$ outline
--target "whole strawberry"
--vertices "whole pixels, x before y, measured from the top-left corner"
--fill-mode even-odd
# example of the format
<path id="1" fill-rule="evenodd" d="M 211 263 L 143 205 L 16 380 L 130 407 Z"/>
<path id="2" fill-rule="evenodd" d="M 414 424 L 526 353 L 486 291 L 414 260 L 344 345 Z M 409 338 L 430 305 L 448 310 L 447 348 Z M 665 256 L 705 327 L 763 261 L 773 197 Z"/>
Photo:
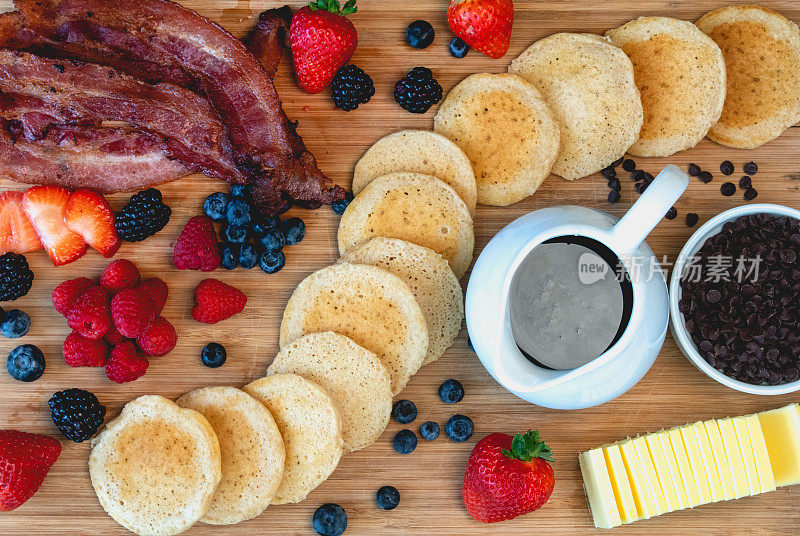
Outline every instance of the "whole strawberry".
<path id="1" fill-rule="evenodd" d="M 553 490 L 555 481 L 553 469 L 547 461 L 552 461 L 550 448 L 540 440 L 537 430 L 513 436 L 499 433 L 490 434 L 476 444 L 467 463 L 462 490 L 464 503 L 470 515 L 477 521 L 491 523 L 509 519 L 537 510 L 548 500 Z"/>
<path id="2" fill-rule="evenodd" d="M 192 317 L 199 322 L 209 324 L 214 324 L 230 317 L 242 311 L 246 305 L 247 299 L 244 293 L 234 287 L 223 283 L 215 279 L 207 279 L 200 282 L 196 288 L 194 297 L 195 305 L 192 311 Z"/>
<path id="3" fill-rule="evenodd" d="M 514 15 L 513 0 L 451 0 L 447 10 L 447 18 L 449 26 L 456 35 L 471 47 L 491 58 L 498 59 L 505 55 L 509 48 Z"/>
<path id="4" fill-rule="evenodd" d="M 205 216 L 196 216 L 191 218 L 183 229 L 174 247 L 173 258 L 173 263 L 178 270 L 199 270 L 204 272 L 216 270 L 220 263 L 220 256 L 216 233 L 211 219 Z"/>
<path id="5" fill-rule="evenodd" d="M 311 93 L 318 93 L 330 85 L 338 70 L 350 60 L 357 47 L 357 33 L 353 24 L 345 16 L 357 12 L 356 0 L 348 0 L 342 9 L 339 0 L 317 0 L 297 11 L 292 20 L 290 27 L 290 41 L 297 83 L 304 90 Z"/>
<path id="6" fill-rule="evenodd" d="M 57 440 L 46 436 L 11 430 L 0 430 L 0 511 L 12 511 L 27 501 L 38 490 L 51 467 L 57 459 L 61 451 L 61 445 Z"/>

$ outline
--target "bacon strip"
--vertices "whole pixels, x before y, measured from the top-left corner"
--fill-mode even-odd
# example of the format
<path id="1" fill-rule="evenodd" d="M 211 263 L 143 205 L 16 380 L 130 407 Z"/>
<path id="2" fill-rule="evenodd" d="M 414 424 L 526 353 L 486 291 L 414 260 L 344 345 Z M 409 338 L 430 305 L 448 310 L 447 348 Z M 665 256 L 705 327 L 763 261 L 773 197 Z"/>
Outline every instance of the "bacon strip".
<path id="1" fill-rule="evenodd" d="M 59 60 L 44 59 L 29 53 L 0 50 L 0 91 L 4 96 L 3 116 L 19 119 L 28 137 L 41 135 L 43 113 L 58 118 L 57 123 L 99 124 L 109 120 L 125 121 L 135 128 L 149 132 L 165 139 L 168 155 L 179 160 L 190 170 L 234 182 L 244 182 L 244 175 L 235 165 L 226 130 L 207 100 L 188 90 L 165 83 L 152 86 L 107 67 Z M 19 106 L 27 111 L 24 115 L 14 108 Z M 33 113 L 34 127 L 30 125 Z"/>
<path id="2" fill-rule="evenodd" d="M 251 30 L 243 42 L 254 56 L 258 59 L 266 73 L 273 78 L 277 70 L 284 48 L 288 49 L 288 35 L 293 13 L 288 5 L 281 8 L 268 10 L 261 13 L 258 22 Z"/>
<path id="3" fill-rule="evenodd" d="M 118 51 L 112 58 L 118 65 L 123 54 L 172 69 L 177 66 L 190 77 L 197 80 L 228 128 L 232 140 L 240 154 L 239 164 L 251 172 L 256 201 L 267 211 L 274 211 L 280 203 L 277 191 L 283 191 L 295 199 L 312 203 L 329 203 L 344 196 L 344 191 L 324 176 L 284 112 L 270 75 L 244 45 L 219 26 L 192 11 L 165 0 L 15 0 L 26 27 L 54 43 L 57 48 L 83 46 L 87 54 L 93 49 Z M 165 80 L 177 83 L 164 70 Z"/>

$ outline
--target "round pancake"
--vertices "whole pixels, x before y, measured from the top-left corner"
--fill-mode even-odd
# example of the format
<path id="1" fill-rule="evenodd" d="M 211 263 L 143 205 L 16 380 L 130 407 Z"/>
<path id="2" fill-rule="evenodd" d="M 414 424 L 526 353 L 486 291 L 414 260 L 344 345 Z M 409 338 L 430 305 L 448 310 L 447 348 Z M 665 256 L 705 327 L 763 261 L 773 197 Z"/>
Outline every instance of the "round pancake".
<path id="1" fill-rule="evenodd" d="M 433 132 L 420 130 L 406 130 L 391 134 L 379 140 L 364 154 L 355 167 L 352 185 L 353 194 L 357 194 L 370 182 L 376 178 L 396 172 L 411 172 L 434 176 L 452 187 L 474 215 L 477 198 L 476 182 L 472 167 L 468 158 L 458 146 L 444 136 Z"/>
<path id="2" fill-rule="evenodd" d="M 395 275 L 373 266 L 339 263 L 322 269 L 309 275 L 298 285 L 287 303 L 280 329 L 280 347 L 284 348 L 305 334 L 331 331 L 347 336 L 359 345 L 375 353 L 390 374 L 392 395 L 398 394 L 421 365 L 427 353 L 428 345 L 428 333 L 424 316 L 413 294 L 406 284 Z"/>
<path id="3" fill-rule="evenodd" d="M 510 74 L 476 74 L 468 77 L 454 88 L 442 103 L 434 120 L 434 130 L 452 140 L 466 153 L 472 164 L 477 183 L 478 204 L 502 206 L 513 204 L 533 194 L 550 172 L 559 150 L 559 130 L 558 123 L 537 89 L 521 78 Z"/>
<path id="4" fill-rule="evenodd" d="M 119 416 L 108 423 L 102 432 L 94 438 L 89 459 L 89 470 L 92 483 L 101 505 L 112 518 L 129 530 L 142 536 L 165 536 L 178 534 L 188 529 L 203 516 L 210 506 L 221 477 L 221 459 L 219 443 L 211 426 L 202 414 L 190 409 L 184 409 L 162 396 L 142 396 L 126 404 Z"/>
<path id="5" fill-rule="evenodd" d="M 452 345 L 461 328 L 464 315 L 464 302 L 462 289 L 457 278 L 444 258 L 429 248 L 401 240 L 382 237 L 377 237 L 343 256 L 340 261 L 377 266 L 399 277 L 407 284 L 419 304 L 427 324 L 429 339 L 429 347 L 423 366 L 435 361 Z"/>
<path id="6" fill-rule="evenodd" d="M 800 121 L 800 31 L 797 25 L 776 12 L 757 6 L 730 6 L 707 14 L 697 21 L 697 26 L 712 38 L 722 50 L 727 70 L 727 95 L 721 118 L 711 129 L 708 135 L 715 142 L 731 147 L 753 149 L 776 138 L 789 127 Z"/>
<path id="7" fill-rule="evenodd" d="M 639 140 L 628 149 L 629 154 L 639 156 L 667 156 L 695 146 L 718 120 L 722 112 L 726 91 L 726 71 L 721 51 L 713 41 L 690 22 L 664 17 L 641 17 L 606 33 L 613 44 L 622 48 L 632 61 L 636 85 L 640 91 L 644 114 L 644 121 Z"/>
<path id="8" fill-rule="evenodd" d="M 306 335 L 284 347 L 269 366 L 266 374 L 294 373 L 317 383 L 330 395 L 339 411 L 342 421 L 343 447 L 345 454 L 370 446 L 380 435 L 388 424 L 392 406 L 392 395 L 389 373 L 375 354 L 358 345 L 347 337 L 330 332 Z"/>
<path id="9" fill-rule="evenodd" d="M 635 83 L 632 63 L 623 51 L 601 36 L 593 34 L 559 33 L 536 42 L 511 63 L 508 71 L 525 79 L 536 87 L 557 119 L 561 134 L 559 151 L 551 172 L 569 181 L 595 173 L 619 159 L 638 138 L 643 122 L 643 113 L 640 95 Z"/>
<path id="10" fill-rule="evenodd" d="M 234 524 L 258 516 L 269 504 L 282 480 L 285 460 L 285 450 L 280 432 L 271 414 L 261 403 L 242 391 L 232 387 L 208 387 L 192 391 L 179 398 L 176 403 L 180 406 L 198 411 L 207 419 L 218 437 L 221 452 L 222 478 L 209 509 L 200 520 L 206 523 L 220 525 Z"/>
<path id="11" fill-rule="evenodd" d="M 319 385 L 294 374 L 276 374 L 255 381 L 245 386 L 243 390 L 264 404 L 274 418 L 284 440 L 286 461 L 283 479 L 271 502 L 277 505 L 302 501 L 310 492 L 327 479 L 337 466 L 343 452 L 342 428 L 339 413 L 328 393 Z"/>
<path id="12" fill-rule="evenodd" d="M 350 204 L 341 218 L 338 233 L 339 253 L 343 254 L 378 236 L 403 239 L 429 248 L 442 255 L 459 278 L 463 276 L 472 261 L 474 242 L 473 220 L 466 205 L 451 187 L 432 176 L 410 173 L 396 173 L 373 180 Z"/>

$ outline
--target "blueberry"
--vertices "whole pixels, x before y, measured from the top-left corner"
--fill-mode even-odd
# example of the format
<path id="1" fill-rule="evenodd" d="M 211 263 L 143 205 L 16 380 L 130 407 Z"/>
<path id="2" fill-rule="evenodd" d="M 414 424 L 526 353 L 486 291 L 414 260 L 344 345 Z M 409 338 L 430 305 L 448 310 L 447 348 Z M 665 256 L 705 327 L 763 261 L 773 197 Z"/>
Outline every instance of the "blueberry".
<path id="1" fill-rule="evenodd" d="M 408 400 L 400 400 L 394 403 L 391 414 L 392 418 L 397 422 L 401 424 L 407 424 L 413 422 L 417 416 L 417 409 L 414 403 Z"/>
<path id="2" fill-rule="evenodd" d="M 233 198 L 228 204 L 226 211 L 226 216 L 229 224 L 232 225 L 244 227 L 248 227 L 251 220 L 251 207 L 244 199 L 238 198 Z"/>
<path id="3" fill-rule="evenodd" d="M 258 246 L 251 244 L 244 244 L 240 249 L 238 261 L 239 266 L 246 269 L 251 269 L 258 265 L 261 252 Z"/>
<path id="4" fill-rule="evenodd" d="M 260 242 L 265 251 L 270 252 L 280 251 L 286 244 L 286 237 L 282 228 L 277 227 L 269 230 L 260 238 Z"/>
<path id="5" fill-rule="evenodd" d="M 230 188 L 231 195 L 235 198 L 239 198 L 243 199 L 248 200 L 252 199 L 252 190 L 250 185 L 232 185 Z"/>
<path id="6" fill-rule="evenodd" d="M 229 243 L 234 244 L 242 244 L 246 241 L 247 237 L 248 231 L 247 227 L 236 225 L 226 225 L 223 231 L 223 240 Z"/>
<path id="7" fill-rule="evenodd" d="M 413 431 L 407 429 L 403 429 L 396 434 L 393 440 L 393 447 L 395 451 L 401 454 L 409 454 L 413 452 L 417 445 L 417 438 Z"/>
<path id="8" fill-rule="evenodd" d="M 260 267 L 266 274 L 273 274 L 279 272 L 285 265 L 285 254 L 281 251 L 265 251 L 260 258 Z"/>
<path id="9" fill-rule="evenodd" d="M 458 38 L 454 38 L 449 45 L 449 51 L 452 56 L 458 59 L 464 58 L 468 53 L 471 47 L 465 43 L 462 39 Z"/>
<path id="10" fill-rule="evenodd" d="M 354 198 L 353 194 L 350 192 L 346 192 L 344 198 L 333 202 L 332 207 L 333 211 L 338 215 L 343 215 L 345 211 Z"/>
<path id="11" fill-rule="evenodd" d="M 422 438 L 428 441 L 432 441 L 438 438 L 440 433 L 440 428 L 438 423 L 433 421 L 426 421 L 420 428 L 420 434 Z"/>
<path id="12" fill-rule="evenodd" d="M 235 269 L 238 265 L 239 253 L 239 246 L 232 244 L 222 244 L 220 251 L 220 255 L 221 259 L 220 264 L 224 269 L 231 270 Z"/>
<path id="13" fill-rule="evenodd" d="M 16 347 L 9 355 L 7 361 L 7 370 L 12 377 L 17 380 L 27 382 L 33 382 L 40 378 L 44 372 L 46 363 L 44 356 L 40 349 L 33 345 L 27 344 Z"/>
<path id="14" fill-rule="evenodd" d="M 220 344 L 212 342 L 206 345 L 201 352 L 201 359 L 204 365 L 210 368 L 217 368 L 223 365 L 226 361 L 227 356 L 225 348 Z"/>
<path id="15" fill-rule="evenodd" d="M 285 238 L 285 244 L 288 246 L 292 246 L 301 242 L 305 236 L 306 232 L 306 227 L 304 222 L 300 218 L 294 217 L 284 221 L 283 227 Z"/>
<path id="16" fill-rule="evenodd" d="M 453 442 L 462 443 L 468 441 L 474 432 L 474 422 L 468 417 L 463 415 L 457 414 L 449 419 L 446 424 L 446 432 L 448 436 Z"/>
<path id="17" fill-rule="evenodd" d="M 222 192 L 218 192 L 210 195 L 204 202 L 204 211 L 207 216 L 215 222 L 226 220 L 226 212 L 230 197 L 228 194 Z"/>
<path id="18" fill-rule="evenodd" d="M 399 491 L 394 486 L 382 486 L 376 493 L 376 500 L 378 507 L 384 510 L 391 510 L 395 508 L 399 505 L 400 497 Z"/>
<path id="19" fill-rule="evenodd" d="M 314 513 L 312 522 L 314 530 L 321 536 L 341 536 L 345 531 L 347 527 L 347 515 L 345 509 L 336 504 L 328 503 L 319 507 Z"/>
<path id="20" fill-rule="evenodd" d="M 292 208 L 294 204 L 294 202 L 291 197 L 284 193 L 282 193 L 283 204 L 284 203 L 278 211 L 278 215 L 283 214 Z"/>
<path id="21" fill-rule="evenodd" d="M 31 320 L 28 314 L 17 309 L 9 311 L 2 316 L 2 321 L 0 324 L 0 332 L 6 337 L 12 339 L 18 338 L 24 336 L 29 332 L 31 325 Z"/>
<path id="22" fill-rule="evenodd" d="M 440 398 L 444 403 L 449 404 L 457 403 L 463 400 L 465 392 L 462 384 L 458 381 L 454 379 L 448 379 L 440 385 L 438 393 Z"/>
<path id="23" fill-rule="evenodd" d="M 270 230 L 280 225 L 280 219 L 273 216 L 267 217 L 257 213 L 252 216 L 251 229 L 254 234 L 260 237 Z"/>
<path id="24" fill-rule="evenodd" d="M 431 45 L 435 37 L 435 31 L 433 27 L 429 22 L 422 20 L 417 20 L 408 25 L 406 32 L 406 40 L 411 47 L 418 49 L 424 49 Z"/>

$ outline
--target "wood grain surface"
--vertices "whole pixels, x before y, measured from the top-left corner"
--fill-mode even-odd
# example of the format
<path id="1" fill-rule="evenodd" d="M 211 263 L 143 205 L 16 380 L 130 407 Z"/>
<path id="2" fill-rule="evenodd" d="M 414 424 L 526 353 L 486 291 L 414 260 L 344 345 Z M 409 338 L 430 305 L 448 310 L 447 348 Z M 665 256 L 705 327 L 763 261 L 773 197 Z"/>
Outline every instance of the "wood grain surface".
<path id="1" fill-rule="evenodd" d="M 800 394 L 769 398 L 737 393 L 707 378 L 686 360 L 669 337 L 653 368 L 638 385 L 618 399 L 596 408 L 567 412 L 540 408 L 515 398 L 494 382 L 468 347 L 465 331 L 444 357 L 415 376 L 401 396 L 415 401 L 420 413 L 412 428 L 429 419 L 443 424 L 454 412 L 470 415 L 477 428 L 468 444 L 452 444 L 444 435 L 431 444 L 422 440 L 413 455 L 400 456 L 391 449 L 391 438 L 402 426 L 392 423 L 374 446 L 345 457 L 331 478 L 299 505 L 272 507 L 255 519 L 230 528 L 196 524 L 187 535 L 312 535 L 311 516 L 321 503 L 336 502 L 348 509 L 348 535 L 601 534 L 593 528 L 580 478 L 576 453 L 623 437 L 703 419 L 756 412 L 800 400 Z M 153 359 L 147 375 L 131 384 L 115 385 L 106 379 L 102 369 L 70 369 L 63 363 L 60 346 L 69 329 L 50 304 L 50 292 L 61 280 L 81 276 L 97 277 L 107 261 L 94 252 L 68 267 L 54 268 L 42 252 L 28 255 L 36 277 L 31 293 L 5 308 L 20 307 L 33 317 L 31 333 L 19 341 L 0 340 L 1 357 L 21 342 L 39 345 L 47 357 L 47 371 L 35 384 L 20 383 L 0 370 L 0 426 L 61 437 L 64 451 L 37 494 L 17 511 L 0 514 L 0 534 L 11 536 L 63 534 L 76 535 L 122 535 L 128 533 L 103 512 L 90 485 L 87 469 L 89 445 L 64 441 L 50 420 L 47 401 L 54 391 L 75 386 L 93 391 L 108 408 L 108 418 L 116 416 L 124 404 L 138 395 L 154 393 L 174 398 L 191 389 L 208 385 L 242 385 L 263 375 L 278 347 L 278 329 L 285 302 L 302 277 L 336 260 L 335 235 L 338 218 L 327 206 L 315 211 L 292 211 L 308 223 L 308 239 L 287 250 L 288 267 L 271 277 L 258 270 L 217 271 L 213 275 L 244 290 L 250 299 L 243 314 L 211 327 L 191 320 L 192 289 L 205 275 L 171 268 L 172 245 L 186 219 L 200 212 L 203 199 L 224 185 L 197 175 L 161 188 L 174 213 L 167 229 L 141 244 L 124 244 L 117 257 L 134 260 L 144 276 L 162 276 L 171 287 L 165 315 L 179 331 L 179 347 L 168 356 Z M 641 15 L 663 15 L 693 20 L 726 2 L 701 0 L 684 1 L 518 0 L 511 50 L 503 60 L 490 60 L 473 51 L 464 60 L 451 59 L 446 47 L 452 37 L 445 22 L 445 0 L 360 0 L 360 11 L 353 18 L 361 40 L 353 61 L 374 77 L 377 94 L 370 103 L 349 114 L 334 110 L 328 94 L 308 95 L 297 90 L 285 61 L 276 81 L 289 116 L 299 121 L 299 130 L 326 173 L 349 188 L 353 166 L 362 153 L 377 139 L 400 128 L 431 128 L 434 110 L 421 117 L 404 112 L 392 99 L 393 83 L 416 65 L 429 66 L 447 91 L 469 73 L 504 72 L 509 62 L 535 40 L 558 31 L 601 32 Z M 536 513 L 491 526 L 474 522 L 461 503 L 461 484 L 466 459 L 476 441 L 494 430 L 510 433 L 538 428 L 555 453 L 556 488 L 549 502 Z M 755 151 L 730 150 L 705 140 L 698 147 L 667 159 L 639 159 L 639 166 L 654 173 L 669 162 L 684 166 L 691 161 L 717 173 L 709 185 L 694 181 L 677 205 L 679 219 L 662 222 L 647 242 L 671 262 L 692 232 L 683 222 L 686 212 L 698 212 L 701 223 L 724 210 L 744 203 L 740 193 L 728 198 L 720 196 L 719 162 L 729 158 L 738 168 L 753 159 L 761 169 L 754 179 L 759 202 L 773 202 L 800 208 L 800 130 L 793 128 L 778 139 Z M 761 496 L 674 513 L 616 529 L 614 533 L 691 535 L 796 534 L 800 531 L 800 486 Z M 532 198 L 507 208 L 479 207 L 475 221 L 476 255 L 495 233 L 516 218 L 536 209 L 561 204 L 587 205 L 621 216 L 637 197 L 631 183 L 624 179 L 621 203 L 608 205 L 605 179 L 596 175 L 569 183 L 551 176 Z M 182 3 L 216 20 L 240 37 L 260 11 L 283 2 L 220 0 L 187 0 Z M 417 51 L 404 44 L 405 25 L 417 18 L 433 22 L 438 36 L 429 50 Z M 228 363 L 219 369 L 208 369 L 199 362 L 200 348 L 214 340 L 228 347 Z M 462 403 L 448 407 L 437 399 L 437 386 L 449 377 L 464 383 L 467 395 Z M 383 485 L 395 485 L 401 492 L 400 508 L 387 513 L 375 507 L 374 492 Z M 800 23 L 800 2 L 764 0 L 764 4 Z M 109 198 L 116 210 L 122 207 L 129 194 Z M 0 180 L 1 189 L 24 189 L 8 180 Z M 11 9 L 11 0 L 0 0 L 0 10 Z"/>

